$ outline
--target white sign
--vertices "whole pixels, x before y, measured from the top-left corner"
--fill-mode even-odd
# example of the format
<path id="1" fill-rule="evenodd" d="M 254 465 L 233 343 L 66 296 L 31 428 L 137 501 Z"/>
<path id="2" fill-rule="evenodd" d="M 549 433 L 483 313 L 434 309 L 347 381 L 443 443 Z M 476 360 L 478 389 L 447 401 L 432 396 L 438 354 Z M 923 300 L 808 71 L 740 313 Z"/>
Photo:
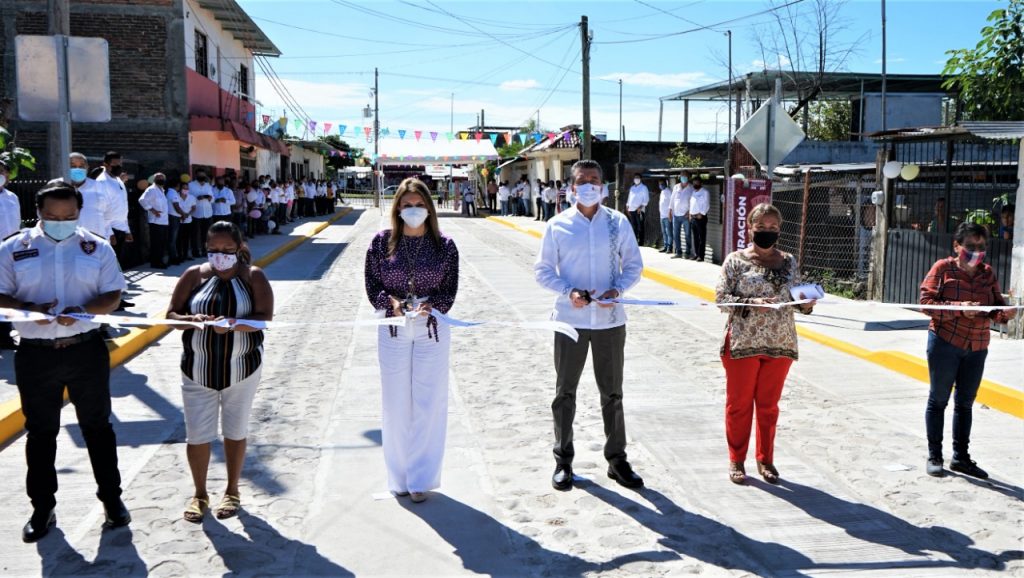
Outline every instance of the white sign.
<path id="1" fill-rule="evenodd" d="M 57 55 L 58 44 L 56 36 L 17 35 L 15 41 L 16 65 L 17 103 L 19 119 L 28 121 L 56 122 L 60 120 L 60 100 L 58 92 Z M 111 118 L 108 43 L 102 38 L 68 37 L 67 62 L 71 118 L 75 122 L 108 122 Z"/>

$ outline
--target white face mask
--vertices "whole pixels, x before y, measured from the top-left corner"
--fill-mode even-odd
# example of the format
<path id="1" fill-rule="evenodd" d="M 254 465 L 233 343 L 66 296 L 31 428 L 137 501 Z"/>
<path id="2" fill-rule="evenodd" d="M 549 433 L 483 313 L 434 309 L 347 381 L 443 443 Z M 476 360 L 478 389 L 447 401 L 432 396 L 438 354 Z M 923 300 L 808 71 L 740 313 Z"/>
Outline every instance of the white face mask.
<path id="1" fill-rule="evenodd" d="M 575 190 L 577 197 L 577 202 L 584 207 L 591 207 L 599 203 L 602 197 L 602 188 L 588 183 L 587 184 L 577 185 L 575 186 Z"/>
<path id="2" fill-rule="evenodd" d="M 634 181 L 634 184 L 638 185 L 641 183 L 641 179 L 639 178 L 634 178 L 633 183 Z"/>
<path id="3" fill-rule="evenodd" d="M 208 252 L 208 260 L 213 268 L 218 271 L 227 271 L 233 268 L 237 263 L 238 258 L 236 254 L 231 254 L 216 252 Z"/>
<path id="4" fill-rule="evenodd" d="M 424 207 L 407 207 L 401 210 L 400 215 L 405 224 L 413 228 L 418 228 L 425 222 L 429 215 L 429 211 Z"/>
<path id="5" fill-rule="evenodd" d="M 4 187 L 7 181 L 7 179 L 6 175 L 4 175 L 0 174 L 0 188 Z"/>

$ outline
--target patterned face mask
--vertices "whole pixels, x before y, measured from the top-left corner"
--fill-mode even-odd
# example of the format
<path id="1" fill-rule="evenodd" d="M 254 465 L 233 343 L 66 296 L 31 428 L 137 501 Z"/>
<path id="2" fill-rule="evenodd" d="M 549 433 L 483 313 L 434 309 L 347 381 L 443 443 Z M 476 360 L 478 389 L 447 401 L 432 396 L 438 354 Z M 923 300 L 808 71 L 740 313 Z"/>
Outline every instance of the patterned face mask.
<path id="1" fill-rule="evenodd" d="M 986 251 L 970 251 L 962 247 L 960 251 L 960 259 L 970 267 L 976 267 L 983 262 L 986 255 Z"/>
<path id="2" fill-rule="evenodd" d="M 208 259 L 212 267 L 217 271 L 227 271 L 236 266 L 238 259 L 237 254 L 218 252 L 208 252 Z"/>

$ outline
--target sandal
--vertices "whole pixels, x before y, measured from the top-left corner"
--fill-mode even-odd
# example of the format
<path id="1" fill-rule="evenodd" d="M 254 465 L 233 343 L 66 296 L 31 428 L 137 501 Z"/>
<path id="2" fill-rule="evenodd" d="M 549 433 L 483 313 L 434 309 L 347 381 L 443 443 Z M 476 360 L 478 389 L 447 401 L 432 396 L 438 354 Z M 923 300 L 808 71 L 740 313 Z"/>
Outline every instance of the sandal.
<path id="1" fill-rule="evenodd" d="M 757 462 L 758 470 L 759 473 L 767 483 L 774 484 L 779 484 L 779 473 L 773 465 L 769 463 Z"/>
<path id="2" fill-rule="evenodd" d="M 745 484 L 746 477 L 744 465 L 740 462 L 730 462 L 729 473 L 729 479 L 734 483 L 740 485 Z"/>
<path id="3" fill-rule="evenodd" d="M 203 520 L 205 513 L 209 506 L 208 499 L 193 497 L 191 497 L 182 516 L 186 521 L 194 523 L 199 523 Z"/>
<path id="4" fill-rule="evenodd" d="M 227 494 L 225 494 L 215 511 L 216 517 L 219 519 L 224 519 L 236 516 L 241 506 L 240 497 Z"/>

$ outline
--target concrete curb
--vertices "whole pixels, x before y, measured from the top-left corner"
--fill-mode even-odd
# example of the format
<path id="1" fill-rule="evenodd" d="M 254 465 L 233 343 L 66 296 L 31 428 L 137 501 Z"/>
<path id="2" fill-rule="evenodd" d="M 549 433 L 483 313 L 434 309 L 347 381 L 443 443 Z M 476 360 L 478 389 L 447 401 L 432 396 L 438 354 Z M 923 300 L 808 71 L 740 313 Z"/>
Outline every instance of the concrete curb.
<path id="1" fill-rule="evenodd" d="M 899 351 L 872 351 L 836 338 L 812 330 L 798 324 L 797 331 L 800 336 L 823 345 L 886 368 L 925 383 L 929 383 L 927 360 Z M 977 402 L 1019 418 L 1024 418 L 1024 393 L 991 380 L 983 379 L 976 398 Z M 715 293 L 713 288 L 681 278 L 660 270 L 645 267 L 643 273 L 646 278 L 710 302 L 715 302 Z M 499 217 L 488 217 L 488 219 L 538 238 L 543 237 L 540 232 Z"/>
<path id="2" fill-rule="evenodd" d="M 131 329 L 127 335 L 114 339 L 109 343 L 111 368 L 121 365 L 169 332 L 168 326 L 153 326 L 143 329 Z M 0 446 L 4 445 L 22 433 L 25 421 L 19 397 L 0 403 Z M 310 233 L 297 236 L 255 261 L 256 266 L 265 267 L 321 232 L 330 225 L 351 213 L 354 209 L 350 207 L 345 207 L 315 227 Z M 65 390 L 65 401 L 67 401 L 67 394 Z"/>

